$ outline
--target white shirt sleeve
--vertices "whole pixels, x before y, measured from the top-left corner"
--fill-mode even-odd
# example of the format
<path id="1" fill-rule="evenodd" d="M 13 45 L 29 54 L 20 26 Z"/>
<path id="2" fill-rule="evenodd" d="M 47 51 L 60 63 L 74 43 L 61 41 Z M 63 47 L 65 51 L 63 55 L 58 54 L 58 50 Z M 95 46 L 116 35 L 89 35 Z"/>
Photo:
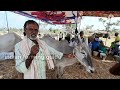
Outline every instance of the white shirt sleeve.
<path id="1" fill-rule="evenodd" d="M 25 73 L 25 72 L 29 70 L 27 69 L 25 64 L 25 60 L 22 55 L 22 53 L 21 53 L 18 45 L 15 45 L 15 60 L 16 66 L 15 66 L 17 71 L 21 73 Z"/>

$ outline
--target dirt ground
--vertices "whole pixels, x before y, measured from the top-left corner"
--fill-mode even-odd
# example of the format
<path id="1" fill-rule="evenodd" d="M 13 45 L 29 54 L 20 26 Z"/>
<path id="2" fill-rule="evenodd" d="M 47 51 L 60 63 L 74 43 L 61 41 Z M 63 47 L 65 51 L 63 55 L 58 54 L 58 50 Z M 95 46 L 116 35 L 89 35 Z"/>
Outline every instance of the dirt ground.
<path id="1" fill-rule="evenodd" d="M 90 74 L 90 72 L 89 74 L 86 70 L 85 72 L 85 68 L 79 63 L 75 63 L 74 65 L 69 66 L 64 69 L 64 73 L 62 77 L 60 78 L 56 78 L 55 71 L 57 69 L 53 70 L 47 70 L 47 79 L 120 79 L 120 76 L 115 76 L 109 73 L 109 68 L 115 64 L 117 62 L 112 59 L 108 61 L 112 61 L 110 62 L 104 62 L 98 58 L 96 57 L 92 57 L 94 58 L 93 61 L 93 65 L 95 69 L 95 72 Z M 5 61 L 0 61 L 0 79 L 22 79 L 22 74 L 16 71 L 15 66 L 15 61 L 13 60 L 7 60 Z M 110 58 L 112 57 L 108 57 L 108 59 Z"/>

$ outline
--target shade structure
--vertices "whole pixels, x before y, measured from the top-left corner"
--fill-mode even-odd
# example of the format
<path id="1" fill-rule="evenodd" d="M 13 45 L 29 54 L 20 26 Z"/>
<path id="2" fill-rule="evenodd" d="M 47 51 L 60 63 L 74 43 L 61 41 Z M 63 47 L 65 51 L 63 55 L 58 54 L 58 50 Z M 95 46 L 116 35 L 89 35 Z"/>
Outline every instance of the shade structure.
<path id="1" fill-rule="evenodd" d="M 50 24 L 72 24 L 79 23 L 81 18 L 79 17 L 84 16 L 88 16 L 103 17 L 107 17 L 108 19 L 109 15 L 111 15 L 115 17 L 120 17 L 120 11 L 12 11 L 12 12 L 25 16 L 32 18 L 38 19 L 44 22 L 46 22 Z"/>

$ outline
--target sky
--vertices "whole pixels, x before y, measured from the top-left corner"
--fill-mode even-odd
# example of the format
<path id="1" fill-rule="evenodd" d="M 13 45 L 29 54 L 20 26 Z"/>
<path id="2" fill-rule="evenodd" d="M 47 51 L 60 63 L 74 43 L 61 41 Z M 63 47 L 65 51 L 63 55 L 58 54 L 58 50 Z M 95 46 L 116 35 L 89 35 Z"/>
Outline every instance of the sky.
<path id="1" fill-rule="evenodd" d="M 6 11 L 7 13 L 8 26 L 10 29 L 10 27 L 13 28 L 21 28 L 19 29 L 23 28 L 23 26 L 25 22 L 26 21 L 30 19 L 37 21 L 39 24 L 39 20 L 38 20 L 31 18 L 26 17 L 9 11 Z M 82 21 L 81 19 L 81 23 L 80 27 L 81 29 L 86 27 L 87 25 L 91 26 L 89 25 L 94 25 L 93 29 L 105 29 L 105 28 L 101 22 L 99 22 L 99 17 L 93 17 L 87 16 L 89 17 L 85 16 L 87 17 L 83 17 Z M 2 28 L 7 27 L 7 24 L 5 11 L 0 11 L 0 28 Z M 62 25 L 54 25 L 48 24 L 48 26 L 46 27 L 41 27 L 41 28 L 46 30 L 50 28 L 57 29 L 58 28 L 62 28 Z M 115 17 L 110 20 L 113 21 L 120 20 L 120 17 Z M 44 24 L 44 22 L 40 21 L 40 23 Z M 120 28 L 120 26 L 117 27 Z"/>
<path id="2" fill-rule="evenodd" d="M 14 13 L 10 11 L 0 11 L 0 28 L 4 27 L 2 28 L 7 27 L 7 22 L 8 20 L 8 27 L 11 28 L 9 27 L 14 28 L 19 28 L 17 29 L 21 28 L 19 29 L 23 28 L 25 21 L 30 20 L 34 20 L 39 23 L 40 21 L 41 24 L 45 24 L 45 23 L 36 19 L 27 17 Z M 60 25 L 54 25 L 48 24 L 48 27 L 41 27 L 39 28 L 45 29 L 54 28 L 55 29 L 63 27 Z M 6 19 L 6 13 L 4 12 L 7 12 L 7 20 Z"/>

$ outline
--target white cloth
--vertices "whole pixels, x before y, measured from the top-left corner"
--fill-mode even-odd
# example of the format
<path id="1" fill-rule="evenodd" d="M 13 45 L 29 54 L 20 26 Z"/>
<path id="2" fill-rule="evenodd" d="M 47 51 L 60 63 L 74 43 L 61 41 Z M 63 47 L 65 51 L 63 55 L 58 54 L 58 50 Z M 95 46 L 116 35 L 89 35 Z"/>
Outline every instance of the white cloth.
<path id="1" fill-rule="evenodd" d="M 16 68 L 19 72 L 24 73 L 24 79 L 46 79 L 46 63 L 45 63 L 46 61 L 49 69 L 54 68 L 54 64 L 52 60 L 52 58 L 50 54 L 53 54 L 60 59 L 62 58 L 63 54 L 64 53 L 59 52 L 47 45 L 44 41 L 40 40 L 37 37 L 37 40 L 39 44 L 39 49 L 40 47 L 38 54 L 37 52 L 36 58 L 35 56 L 29 68 L 27 70 L 25 63 L 26 59 L 27 59 L 29 54 L 30 54 L 31 47 L 36 44 L 32 43 L 34 42 L 32 41 L 26 37 L 24 37 L 24 39 L 22 41 L 15 45 L 15 54 Z"/>
<path id="2" fill-rule="evenodd" d="M 82 38 L 79 36 L 78 38 L 81 45 L 83 42 L 83 38 L 84 38 L 85 42 L 87 46 L 89 45 L 88 42 L 88 38 L 85 37 Z"/>

